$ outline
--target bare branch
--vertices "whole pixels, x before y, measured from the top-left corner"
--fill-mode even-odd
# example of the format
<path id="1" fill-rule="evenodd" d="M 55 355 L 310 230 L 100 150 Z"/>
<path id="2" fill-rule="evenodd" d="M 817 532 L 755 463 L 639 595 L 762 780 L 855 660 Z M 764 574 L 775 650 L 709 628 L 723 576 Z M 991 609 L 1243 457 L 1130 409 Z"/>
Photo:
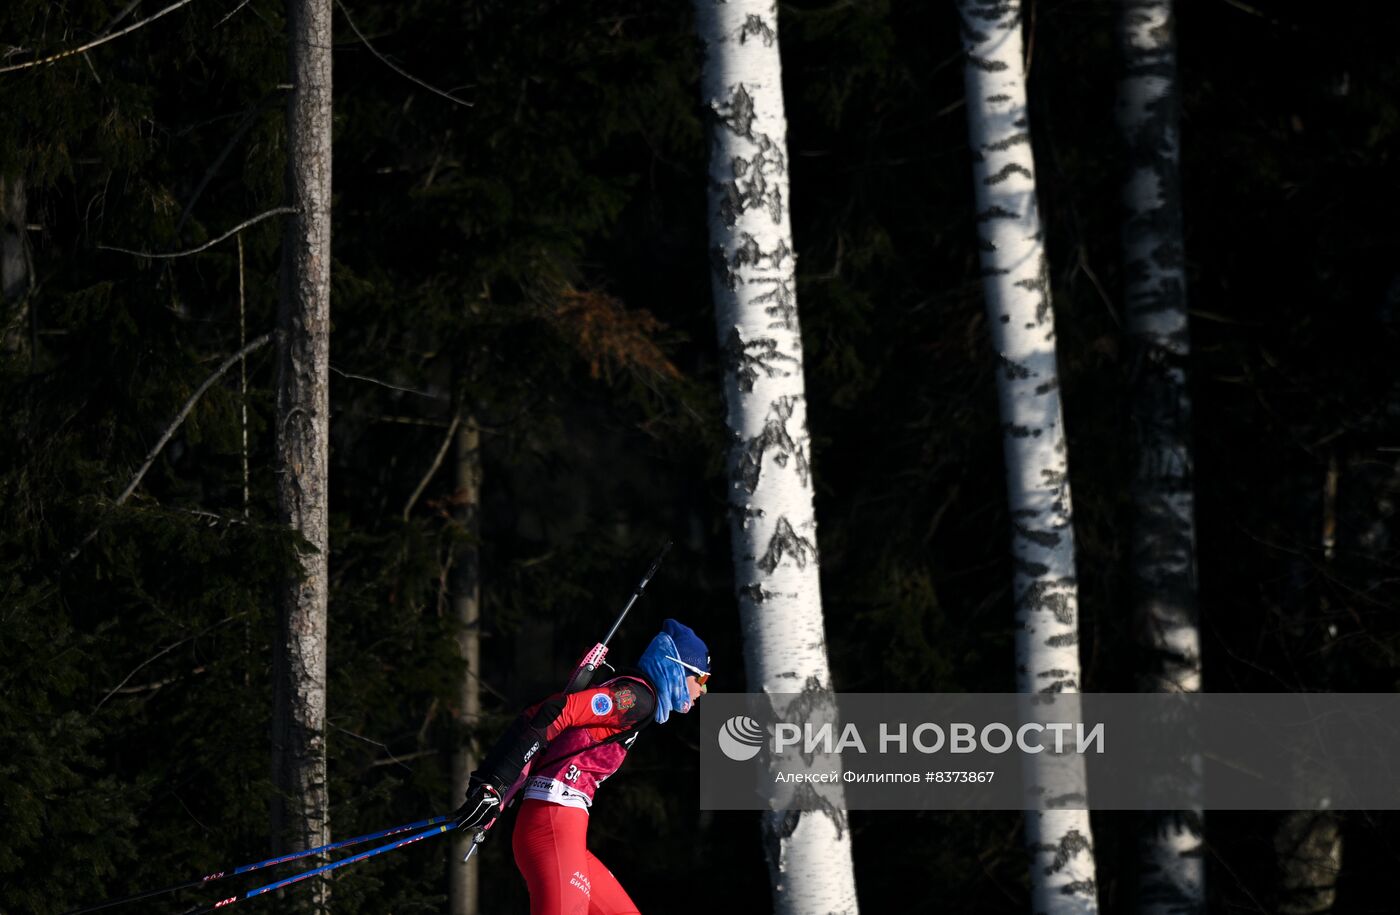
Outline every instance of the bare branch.
<path id="1" fill-rule="evenodd" d="M 234 518 L 203 510 L 174 507 L 166 510 L 207 520 L 210 527 L 218 524 L 239 525 L 248 525 L 249 523 L 246 519 Z"/>
<path id="2" fill-rule="evenodd" d="M 294 214 L 299 211 L 293 207 L 279 207 L 250 218 L 222 235 L 195 248 L 176 252 L 162 253 L 139 251 L 112 246 L 96 245 L 97 249 L 156 259 L 168 259 L 186 256 L 201 252 L 235 235 L 244 229 L 259 222 L 277 215 Z"/>
<path id="3" fill-rule="evenodd" d="M 236 7 L 223 17 L 215 24 L 214 28 L 218 28 L 230 19 L 234 15 L 246 6 L 251 0 L 242 0 L 237 7 Z"/>
<path id="4" fill-rule="evenodd" d="M 371 377 L 345 372 L 332 365 L 329 370 L 344 378 L 363 381 L 404 393 L 412 394 L 439 401 L 446 399 L 441 395 L 419 390 L 402 387 Z"/>
<path id="5" fill-rule="evenodd" d="M 448 428 L 441 445 L 431 465 L 414 490 L 405 504 L 402 514 L 403 521 L 407 523 L 412 508 L 427 486 L 432 478 L 440 468 L 448 451 L 461 420 L 460 410 L 454 417 Z"/>
<path id="6" fill-rule="evenodd" d="M 83 53 L 83 59 L 95 81 L 102 86 L 102 82 L 101 78 L 92 62 L 90 55 Z"/>
<path id="7" fill-rule="evenodd" d="M 401 757 L 396 757 L 387 745 L 371 738 L 355 733 L 332 722 L 328 722 L 332 728 L 348 736 L 372 745 L 381 749 L 387 754 L 388 758 L 372 762 L 370 766 L 389 765 L 398 765 L 410 772 L 414 770 L 402 761 L 406 759 L 414 759 L 439 752 L 435 750 L 429 750 L 421 751 Z"/>
<path id="8" fill-rule="evenodd" d="M 130 33 L 188 4 L 194 0 L 179 0 L 147 18 L 139 21 L 117 32 L 106 35 L 84 45 L 37 60 L 23 63 L 0 67 L 0 74 L 32 68 L 70 57 L 84 52 Z"/>
<path id="9" fill-rule="evenodd" d="M 445 428 L 449 423 L 439 420 L 418 418 L 410 416 L 354 413 L 358 416 L 369 416 L 373 421 L 389 423 L 426 426 L 436 428 Z"/>
<path id="10" fill-rule="evenodd" d="M 259 114 L 269 107 L 268 102 L 274 98 L 279 90 L 274 90 L 247 110 L 242 120 L 222 150 L 207 170 L 187 202 L 173 231 L 177 238 L 191 214 L 195 204 L 200 198 L 212 179 L 238 144 L 255 123 Z"/>
<path id="11" fill-rule="evenodd" d="M 119 507 L 130 497 L 158 455 L 208 388 L 221 377 L 236 363 L 271 340 L 272 336 L 269 332 L 257 338 L 226 359 L 191 395 L 150 452 L 145 461 L 111 508 Z M 91 530 L 66 558 L 71 562 L 100 532 L 101 521 Z"/>
<path id="12" fill-rule="evenodd" d="M 437 88 L 410 74 L 395 64 L 373 47 L 369 40 L 356 26 L 343 3 L 336 0 L 336 4 L 340 9 L 350 27 L 355 34 L 371 53 L 389 68 L 410 81 L 448 100 L 465 107 L 473 107 L 474 103 L 459 98 L 443 90 Z"/>
<path id="13" fill-rule="evenodd" d="M 430 725 L 437 715 L 440 705 L 439 697 L 434 697 L 432 700 L 421 725 L 417 733 L 417 744 L 421 747 L 426 746 L 427 742 L 427 735 Z"/>
<path id="14" fill-rule="evenodd" d="M 119 695 L 129 695 L 158 690 L 181 679 L 178 675 L 165 678 L 148 683 L 135 686 L 114 688 L 111 693 Z M 200 665 L 190 671 L 191 676 L 206 672 L 206 666 Z"/>
<path id="15" fill-rule="evenodd" d="M 147 666 L 178 647 L 202 636 L 242 615 L 242 613 L 231 615 L 192 635 L 172 643 L 138 665 L 93 708 L 93 715 L 97 712 L 107 700 L 120 691 L 133 676 Z"/>
<path id="16" fill-rule="evenodd" d="M 418 759 L 428 756 L 435 755 L 441 751 L 434 749 L 417 751 L 400 757 L 395 757 L 391 755 L 387 758 L 374 760 L 369 764 L 371 768 L 390 765 L 399 765 L 411 772 L 412 768 L 405 765 L 405 761 Z"/>
<path id="17" fill-rule="evenodd" d="M 243 481 L 242 506 L 242 513 L 245 520 L 249 517 L 250 481 L 248 434 L 247 382 L 246 356 L 240 360 L 240 401 L 241 423 L 241 465 Z M 237 245 L 239 276 L 239 317 L 240 347 L 246 346 L 245 264 L 243 241 L 240 233 L 237 237 Z"/>
<path id="18" fill-rule="evenodd" d="M 131 0 L 123 9 L 110 19 L 103 29 L 101 34 L 106 35 L 137 8 L 143 0 Z"/>

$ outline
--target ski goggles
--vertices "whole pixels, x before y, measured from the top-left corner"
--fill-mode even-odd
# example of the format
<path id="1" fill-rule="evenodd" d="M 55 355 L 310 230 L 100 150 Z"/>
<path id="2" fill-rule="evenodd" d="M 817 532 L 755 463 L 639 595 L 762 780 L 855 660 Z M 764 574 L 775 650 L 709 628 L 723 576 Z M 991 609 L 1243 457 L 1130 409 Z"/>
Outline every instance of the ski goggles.
<path id="1" fill-rule="evenodd" d="M 685 662 L 678 658 L 667 655 L 667 659 L 674 661 L 692 673 L 695 678 L 698 685 L 705 686 L 710 676 L 709 672 L 703 671 L 696 667 Z"/>

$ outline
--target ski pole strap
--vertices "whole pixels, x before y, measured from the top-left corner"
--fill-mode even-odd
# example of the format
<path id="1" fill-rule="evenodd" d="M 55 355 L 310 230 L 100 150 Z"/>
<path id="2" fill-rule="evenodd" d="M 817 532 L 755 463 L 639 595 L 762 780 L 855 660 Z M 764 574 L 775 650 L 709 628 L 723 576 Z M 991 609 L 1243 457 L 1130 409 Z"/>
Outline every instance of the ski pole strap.
<path id="1" fill-rule="evenodd" d="M 213 873 L 191 881 L 103 902 L 96 905 L 68 911 L 63 915 L 81 915 L 132 902 L 202 886 L 227 878 L 274 866 L 318 854 L 328 852 L 401 833 L 413 831 L 448 821 L 450 817 L 438 816 L 331 843 L 311 849 L 283 855 Z"/>
<path id="2" fill-rule="evenodd" d="M 451 831 L 454 827 L 449 823 L 440 823 L 427 829 L 351 856 L 236 895 L 225 898 L 205 907 L 189 910 L 183 915 L 203 915 L 264 894 L 363 860 Z"/>

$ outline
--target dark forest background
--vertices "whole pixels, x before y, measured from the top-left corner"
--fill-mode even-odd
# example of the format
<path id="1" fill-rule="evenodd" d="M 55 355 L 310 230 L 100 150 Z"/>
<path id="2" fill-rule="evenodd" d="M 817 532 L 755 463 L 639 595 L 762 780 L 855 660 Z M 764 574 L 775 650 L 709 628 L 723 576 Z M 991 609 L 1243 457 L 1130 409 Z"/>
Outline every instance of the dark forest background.
<path id="1" fill-rule="evenodd" d="M 445 708 L 462 673 L 445 604 L 446 560 L 463 542 L 445 465 L 403 517 L 457 410 L 482 424 L 484 475 L 480 546 L 489 737 L 598 639 L 665 537 L 678 545 L 616 642 L 616 657 L 636 654 L 665 615 L 688 620 L 713 646 L 716 691 L 744 691 L 722 480 L 723 428 L 704 224 L 705 143 L 689 4 L 654 2 L 354 0 L 345 8 L 369 44 L 417 77 L 473 103 L 457 106 L 385 67 L 338 9 L 335 90 L 330 669 L 332 824 L 337 838 L 449 810 L 448 753 L 465 736 Z M 233 371 L 204 395 L 129 502 L 112 504 L 185 399 L 239 343 L 239 260 L 234 238 L 189 257 L 157 261 L 98 247 L 164 252 L 194 247 L 283 202 L 285 14 L 278 0 L 201 0 L 84 56 L 0 77 L 0 176 L 24 175 L 35 285 L 5 316 L 16 324 L 0 384 L 0 911 L 48 913 L 217 870 L 267 854 L 272 588 L 297 546 L 273 520 L 270 347 L 250 358 L 246 399 Z M 1400 4 L 1181 0 L 1178 13 L 1205 686 L 1210 691 L 1390 691 L 1400 687 L 1400 519 L 1400 161 Z M 1008 536 L 992 357 L 984 334 L 956 15 L 948 2 L 820 2 L 780 5 L 793 203 L 829 649 L 836 687 L 845 691 L 1011 691 L 1014 687 Z M 1114 123 L 1116 5 L 1102 0 L 1027 0 L 1032 126 L 1049 248 L 1075 501 L 1086 689 L 1132 690 L 1135 660 L 1126 605 L 1127 388 L 1118 246 L 1121 149 Z M 646 911 L 765 909 L 768 890 L 755 815 L 697 812 L 695 721 L 649 729 L 593 813 L 590 842 Z M 856 876 L 864 911 L 1024 912 L 1028 902 L 1018 814 L 854 814 Z M 1276 904 L 1275 815 L 1212 814 L 1206 838 L 1212 910 L 1268 913 Z M 335 885 L 337 913 L 440 911 L 446 850 L 426 844 L 350 869 Z M 1391 912 L 1400 822 L 1391 814 L 1346 814 L 1338 912 Z M 52 52 L 96 37 L 124 2 L 9 0 L 0 6 L 0 48 Z M 281 228 L 273 218 L 243 231 L 247 337 L 274 328 Z M 1121 912 L 1131 896 L 1133 816 L 1094 815 L 1103 906 Z M 484 849 L 485 911 L 523 911 L 524 888 L 499 837 Z M 250 419 L 251 499 L 243 506 L 241 403 Z"/>

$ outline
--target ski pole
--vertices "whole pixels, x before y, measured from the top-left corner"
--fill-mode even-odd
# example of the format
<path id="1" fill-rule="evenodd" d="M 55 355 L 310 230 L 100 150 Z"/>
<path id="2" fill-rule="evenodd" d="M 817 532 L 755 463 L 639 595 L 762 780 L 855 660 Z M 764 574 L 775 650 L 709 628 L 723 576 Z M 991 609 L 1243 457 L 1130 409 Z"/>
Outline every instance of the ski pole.
<path id="1" fill-rule="evenodd" d="M 132 902 L 202 886 L 227 878 L 274 866 L 320 853 L 327 852 L 448 821 L 449 816 L 431 818 L 328 844 L 303 851 L 283 855 L 207 875 L 201 878 L 183 883 L 107 901 L 96 905 L 68 911 L 63 915 L 81 915 Z"/>
<path id="2" fill-rule="evenodd" d="M 575 693 L 587 687 L 596 671 L 603 663 L 608 650 L 608 644 L 619 628 L 627 614 L 636 602 L 655 573 L 672 545 L 672 541 L 668 539 L 643 577 L 602 641 L 594 645 L 584 657 L 571 676 L 565 689 L 564 693 Z"/>
<path id="3" fill-rule="evenodd" d="M 248 899 L 256 897 L 330 871 L 448 832 L 454 828 L 451 823 L 441 823 L 422 831 L 351 856 L 233 896 L 227 897 L 204 907 L 188 910 L 182 915 L 204 915 Z M 443 821 L 448 818 L 436 818 Z"/>

